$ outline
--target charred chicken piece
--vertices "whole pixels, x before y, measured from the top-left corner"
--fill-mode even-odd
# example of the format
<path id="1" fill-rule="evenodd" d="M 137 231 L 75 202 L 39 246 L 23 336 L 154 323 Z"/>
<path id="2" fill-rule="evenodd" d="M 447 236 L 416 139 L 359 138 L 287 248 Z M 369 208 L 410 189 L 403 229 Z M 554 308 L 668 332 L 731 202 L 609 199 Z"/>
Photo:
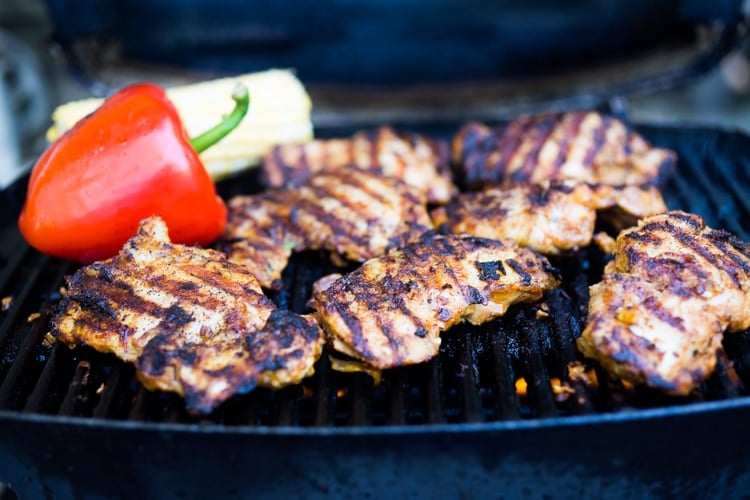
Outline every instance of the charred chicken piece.
<path id="1" fill-rule="evenodd" d="M 350 356 L 378 369 L 384 369 L 423 362 L 437 355 L 441 343 L 440 332 L 463 320 L 477 325 L 503 315 L 512 304 L 539 300 L 545 291 L 559 285 L 553 270 L 545 258 L 512 242 L 503 242 L 462 235 L 439 235 L 429 234 L 418 242 L 390 251 L 381 257 L 367 261 L 359 268 L 317 290 L 311 303 L 335 350 Z"/>
<path id="2" fill-rule="evenodd" d="M 394 178 L 385 177 L 377 172 L 352 168 L 342 168 L 318 173 L 299 186 L 267 191 L 259 195 L 234 197 L 229 203 L 229 221 L 225 235 L 229 259 L 255 269 L 261 285 L 268 288 L 279 288 L 281 275 L 292 250 L 326 250 L 349 261 L 361 262 L 383 254 L 388 247 L 403 245 L 415 240 L 432 227 L 424 198 L 413 188 Z"/>
<path id="3" fill-rule="evenodd" d="M 143 221 L 138 231 L 114 258 L 83 267 L 67 279 L 67 294 L 60 303 L 53 318 L 51 333 L 58 340 L 71 346 L 83 344 L 102 352 L 109 352 L 128 362 L 135 363 L 139 380 L 149 389 L 171 391 L 182 395 L 190 412 L 207 413 L 232 395 L 247 392 L 258 386 L 277 388 L 296 383 L 313 373 L 313 365 L 321 354 L 324 338 L 314 318 L 278 310 L 263 294 L 257 281 L 248 268 L 228 262 L 220 252 L 170 243 L 165 223 L 158 217 Z"/>
<path id="4" fill-rule="evenodd" d="M 509 239 L 547 255 L 556 255 L 588 246 L 592 239 L 598 210 L 608 209 L 610 219 L 619 224 L 632 225 L 638 218 L 667 211 L 659 189 L 649 185 L 616 187 L 607 185 L 593 185 L 568 181 L 545 186 L 533 184 L 522 184 L 506 188 L 489 188 L 482 191 L 464 193 L 447 205 L 434 209 L 431 214 L 435 227 L 444 232 L 461 233 L 492 239 Z"/>
<path id="5" fill-rule="evenodd" d="M 591 111 L 574 111 L 565 113 L 554 113 L 520 116 L 506 125 L 493 128 L 477 122 L 466 123 L 453 138 L 452 157 L 468 186 L 525 183 L 539 183 L 550 180 L 571 179 L 585 182 L 617 185 L 655 183 L 673 170 L 676 159 L 675 153 L 669 150 L 653 147 L 641 136 L 615 118 Z"/>
<path id="6" fill-rule="evenodd" d="M 229 208 L 228 223 L 223 236 L 223 245 L 230 261 L 249 267 L 260 284 L 267 289 L 282 289 L 281 275 L 294 249 L 304 249 L 304 237 L 294 226 L 291 219 L 292 207 L 299 195 L 292 189 L 283 190 L 268 190 L 261 194 L 250 196 L 238 196 L 231 199 L 228 204 Z"/>
<path id="7" fill-rule="evenodd" d="M 398 131 L 386 126 L 374 130 L 360 131 L 349 138 L 316 140 L 306 143 L 290 143 L 277 146 L 263 159 L 262 176 L 265 185 L 271 187 L 294 186 L 300 185 L 313 175 L 325 169 L 334 169 L 344 167 L 354 167 L 362 169 L 374 169 L 389 177 L 395 177 L 420 190 L 431 203 L 445 203 L 457 192 L 451 178 L 449 144 L 445 141 L 435 140 L 422 135 Z"/>
<path id="8" fill-rule="evenodd" d="M 727 232 L 707 227 L 701 217 L 677 210 L 641 220 L 637 226 L 621 232 L 617 239 L 615 257 L 605 268 L 602 281 L 591 287 L 587 325 L 577 343 L 584 356 L 598 360 L 609 373 L 634 383 L 641 383 L 675 395 L 687 395 L 713 372 L 724 331 L 741 331 L 750 327 L 750 246 Z"/>

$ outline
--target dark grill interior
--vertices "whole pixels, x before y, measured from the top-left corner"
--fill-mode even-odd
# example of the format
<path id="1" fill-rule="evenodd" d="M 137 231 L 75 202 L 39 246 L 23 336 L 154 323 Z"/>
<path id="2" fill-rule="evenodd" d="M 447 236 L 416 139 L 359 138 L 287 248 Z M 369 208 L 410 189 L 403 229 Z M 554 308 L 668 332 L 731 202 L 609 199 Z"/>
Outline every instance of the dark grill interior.
<path id="1" fill-rule="evenodd" d="M 279 426 L 312 427 L 384 426 L 539 419 L 681 405 L 745 396 L 750 385 L 750 332 L 726 336 L 715 375 L 695 394 L 686 398 L 667 397 L 653 391 L 625 386 L 597 371 L 598 386 L 570 379 L 567 364 L 580 358 L 574 343 L 582 328 L 588 297 L 587 286 L 599 279 L 605 256 L 593 248 L 552 262 L 563 272 L 564 285 L 547 296 L 547 318 L 538 318 L 538 305 L 512 308 L 507 317 L 480 327 L 459 326 L 444 334 L 440 357 L 426 364 L 385 372 L 382 383 L 376 387 L 367 375 L 334 373 L 325 354 L 319 363 L 316 374 L 302 384 L 276 392 L 261 389 L 228 401 L 209 416 L 198 419 L 188 416 L 178 395 L 148 392 L 137 383 L 132 366 L 89 349 L 44 344 L 50 309 L 56 301 L 65 275 L 75 271 L 76 264 L 41 255 L 27 247 L 11 221 L 0 233 L 0 298 L 11 298 L 0 313 L 0 409 L 7 415 L 41 414 L 96 419 L 156 422 L 211 422 L 228 426 Z M 740 134 L 704 129 L 641 127 L 643 134 L 658 145 L 676 149 L 680 158 L 678 171 L 664 186 L 668 206 L 702 214 L 710 226 L 728 229 L 747 241 L 750 222 L 750 138 Z M 312 253 L 296 256 L 285 272 L 286 289 L 273 297 L 279 306 L 303 312 L 312 281 L 333 269 L 325 256 Z M 253 175 L 243 176 L 221 186 L 225 195 L 253 190 Z M 525 393 L 515 390 L 520 378 L 528 384 Z M 563 385 L 562 392 L 553 390 L 553 385 Z"/>

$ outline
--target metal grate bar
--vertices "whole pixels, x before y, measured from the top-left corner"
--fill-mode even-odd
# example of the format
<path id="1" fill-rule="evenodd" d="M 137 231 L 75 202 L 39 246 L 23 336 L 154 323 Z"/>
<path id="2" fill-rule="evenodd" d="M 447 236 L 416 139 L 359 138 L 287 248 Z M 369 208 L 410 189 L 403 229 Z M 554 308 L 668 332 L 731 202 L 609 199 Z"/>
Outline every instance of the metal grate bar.
<path id="1" fill-rule="evenodd" d="M 573 414 L 587 414 L 595 411 L 588 395 L 587 387 L 580 380 L 570 380 L 568 364 L 577 359 L 577 350 L 575 346 L 575 342 L 582 330 L 581 324 L 573 314 L 569 314 L 571 301 L 563 290 L 557 289 L 548 294 L 547 302 L 550 307 L 551 316 L 554 322 L 555 351 L 561 371 L 561 379 L 567 382 L 574 392 L 565 400 L 568 411 Z"/>
<path id="2" fill-rule="evenodd" d="M 714 374 L 712 378 L 718 381 L 721 391 L 722 397 L 730 398 L 734 398 L 740 395 L 741 380 L 734 368 L 732 363 L 728 358 L 726 353 L 723 349 L 719 349 L 717 353 L 717 362 Z"/>
<path id="3" fill-rule="evenodd" d="M 291 386 L 278 391 L 275 395 L 278 401 L 278 406 L 275 421 L 275 425 L 286 426 L 296 425 L 297 421 L 295 417 L 296 402 L 299 398 L 299 387 L 295 386 Z"/>
<path id="4" fill-rule="evenodd" d="M 369 396 L 371 391 L 367 385 L 368 380 L 364 374 L 356 374 L 353 378 L 352 386 L 350 391 L 352 400 L 351 409 L 351 424 L 354 426 L 367 426 L 371 424 L 371 418 L 369 404 Z"/>
<path id="5" fill-rule="evenodd" d="M 333 378 L 329 360 L 325 351 L 317 367 L 317 382 L 314 391 L 317 397 L 316 401 L 314 426 L 326 426 L 330 425 L 332 412 L 334 391 L 332 390 L 333 384 Z"/>
<path id="6" fill-rule="evenodd" d="M 693 191 L 691 186 L 681 176 L 674 176 L 668 179 L 663 195 L 669 209 L 681 209 L 689 211 L 697 212 L 696 208 L 695 199 L 700 198 L 699 194 Z M 708 209 L 704 205 L 703 209 Z"/>
<path id="7" fill-rule="evenodd" d="M 553 330 L 556 343 L 556 350 L 560 362 L 563 366 L 577 357 L 577 351 L 575 347 L 575 343 L 582 330 L 582 325 L 575 315 L 570 313 L 573 308 L 573 301 L 564 290 L 558 288 L 548 293 L 546 297 L 546 302 L 550 309 L 550 315 L 555 327 Z"/>
<path id="8" fill-rule="evenodd" d="M 737 169 L 732 169 L 728 159 L 721 157 L 715 157 L 714 162 L 717 168 L 713 170 L 713 175 L 718 176 L 722 183 L 722 188 L 727 190 L 732 195 L 734 200 L 737 202 L 741 210 L 737 213 L 750 214 L 750 199 L 746 191 L 747 184 L 738 182 L 735 173 Z M 746 238 L 747 231 L 743 230 L 741 233 L 737 233 L 737 235 Z M 746 167 L 750 167 L 749 163 Z"/>
<path id="9" fill-rule="evenodd" d="M 513 376 L 511 370 L 511 366 L 506 349 L 506 332 L 500 327 L 496 334 L 492 336 L 491 346 L 494 363 L 494 387 L 496 395 L 496 410 L 500 419 L 505 420 L 515 420 L 520 418 L 520 414 Z"/>
<path id="10" fill-rule="evenodd" d="M 35 319 L 30 331 L 26 335 L 15 356 L 10 370 L 0 386 L 0 407 L 6 404 L 8 396 L 13 387 L 17 385 L 34 354 L 39 350 L 42 339 L 48 328 L 50 303 L 47 299 L 40 304 L 40 311 L 42 315 Z M 3 337 L 2 332 L 6 324 L 10 325 L 18 314 L 30 295 L 43 270 L 43 267 L 37 267 L 20 293 L 15 311 L 0 328 L 0 345 Z M 56 290 L 62 284 L 64 277 L 70 270 L 72 264 L 63 264 L 57 268 L 57 272 L 52 279 L 48 290 Z M 34 378 L 27 375 L 25 383 L 30 382 Z M 46 267 L 48 258 L 46 258 L 42 262 Z"/>
<path id="11" fill-rule="evenodd" d="M 715 161 L 725 172 L 731 182 L 732 175 L 736 175 L 735 183 L 739 186 L 746 187 L 750 184 L 750 155 L 744 154 L 746 155 L 734 155 L 730 156 L 726 155 L 717 155 Z M 747 149 L 746 146 L 742 149 Z"/>
<path id="12" fill-rule="evenodd" d="M 482 413 L 481 402 L 478 390 L 479 384 L 478 361 L 474 352 L 475 337 L 476 333 L 466 328 L 462 333 L 462 346 L 460 356 L 460 368 L 462 404 L 463 414 L 463 420 L 467 422 L 478 422 L 482 420 Z"/>
<path id="13" fill-rule="evenodd" d="M 108 376 L 103 385 L 102 391 L 99 395 L 99 399 L 93 411 L 93 417 L 103 419 L 111 415 L 114 403 L 117 395 L 120 390 L 120 384 L 124 377 L 122 372 L 126 369 L 120 364 L 116 364 L 112 368 Z"/>
<path id="14" fill-rule="evenodd" d="M 8 373 L 0 386 L 0 407 L 8 407 L 11 394 L 19 389 L 23 378 L 27 378 L 23 382 L 25 384 L 33 381 L 33 377 L 28 376 L 25 372 L 29 362 L 47 330 L 47 316 L 42 316 L 35 321 L 31 329 L 26 336 L 20 348 Z"/>
<path id="15" fill-rule="evenodd" d="M 77 407 L 83 399 L 85 403 L 86 394 L 85 393 L 89 386 L 89 377 L 91 370 L 91 364 L 87 361 L 83 360 L 78 363 L 74 375 L 67 392 L 59 409 L 58 414 L 66 416 L 74 415 Z"/>
<path id="16" fill-rule="evenodd" d="M 732 360 L 732 365 L 738 375 L 743 383 L 744 387 L 750 387 L 750 332 L 736 332 L 725 335 L 724 340 L 725 350 Z"/>
<path id="17" fill-rule="evenodd" d="M 406 386 L 404 370 L 396 370 L 393 374 L 389 374 L 387 381 L 388 411 L 387 421 L 392 425 L 402 425 L 406 423 L 406 407 L 404 390 Z"/>
<path id="18" fill-rule="evenodd" d="M 161 420 L 172 423 L 184 421 L 188 420 L 188 415 L 184 408 L 184 403 L 178 395 L 174 394 L 170 394 L 167 401 L 164 416 Z"/>
<path id="19" fill-rule="evenodd" d="M 37 412 L 42 411 L 43 406 L 49 403 L 49 389 L 52 380 L 55 375 L 58 358 L 62 355 L 65 355 L 60 352 L 68 349 L 58 342 L 53 348 L 45 364 L 41 374 L 37 380 L 36 384 L 24 407 L 24 412 Z"/>
<path id="20" fill-rule="evenodd" d="M 13 231 L 12 235 L 13 241 L 4 241 L 3 245 L 13 249 L 0 275 L 0 294 L 5 294 L 10 282 L 11 278 L 17 273 L 21 266 L 23 261 L 27 259 L 31 253 L 31 248 L 22 241 L 19 233 Z"/>
<path id="21" fill-rule="evenodd" d="M 598 365 L 595 365 L 595 373 L 597 380 L 597 390 L 592 401 L 598 412 L 610 412 L 615 410 L 618 405 L 615 398 L 615 391 L 608 374 Z"/>
<path id="22" fill-rule="evenodd" d="M 716 172 L 723 172 L 724 168 L 717 168 L 711 169 L 713 175 L 709 177 L 706 173 L 707 169 L 699 164 L 700 157 L 694 150 L 691 154 L 685 155 L 682 165 L 686 167 L 692 179 L 700 185 L 703 192 L 708 195 L 708 199 L 712 205 L 712 209 L 708 213 L 714 214 L 717 219 L 717 223 L 739 236 L 744 235 L 745 232 L 739 223 L 735 215 L 738 211 L 734 199 L 723 186 L 721 188 L 716 186 L 715 179 Z M 711 161 L 710 164 L 718 167 L 722 165 L 717 161 Z M 736 180 L 725 184 L 733 185 Z M 737 199 L 745 199 L 746 197 L 738 196 Z"/>
<path id="23" fill-rule="evenodd" d="M 443 423 L 445 419 L 443 400 L 443 396 L 444 392 L 441 385 L 442 377 L 442 372 L 441 365 L 438 358 L 428 361 L 426 369 L 428 374 L 425 389 L 427 397 L 427 406 L 426 410 L 428 423 Z"/>
<path id="24" fill-rule="evenodd" d="M 37 285 L 39 279 L 49 264 L 51 259 L 36 253 L 29 264 L 32 270 L 29 274 L 23 277 L 24 284 L 20 291 L 13 298 L 13 302 L 10 308 L 0 322 L 0 348 L 3 347 L 10 337 L 19 315 L 29 304 L 34 303 L 30 299 L 31 293 Z"/>
<path id="25" fill-rule="evenodd" d="M 528 348 L 527 371 L 528 395 L 533 402 L 533 408 L 537 416 L 542 418 L 556 416 L 557 410 L 551 387 L 551 382 L 542 357 L 540 335 L 542 334 L 538 329 L 529 327 L 529 324 L 524 324 L 522 328 Z"/>
<path id="26" fill-rule="evenodd" d="M 258 413 L 259 397 L 258 393 L 252 393 L 244 398 L 243 404 L 240 409 L 237 420 L 242 423 L 248 426 L 253 426 L 257 425 L 258 419 Z"/>
<path id="27" fill-rule="evenodd" d="M 144 420 L 146 412 L 146 401 L 149 391 L 142 386 L 139 386 L 136 394 L 133 399 L 130 409 L 127 415 L 127 420 Z"/>

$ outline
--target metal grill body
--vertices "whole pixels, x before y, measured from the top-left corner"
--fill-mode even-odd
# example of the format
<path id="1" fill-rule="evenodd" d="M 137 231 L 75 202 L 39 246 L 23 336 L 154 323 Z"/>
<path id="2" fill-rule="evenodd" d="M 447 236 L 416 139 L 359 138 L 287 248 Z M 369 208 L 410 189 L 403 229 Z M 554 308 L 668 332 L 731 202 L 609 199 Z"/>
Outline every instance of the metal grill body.
<path id="1" fill-rule="evenodd" d="M 563 287 L 546 295 L 549 317 L 538 319 L 534 306 L 513 307 L 506 317 L 479 327 L 460 325 L 445 333 L 439 357 L 425 364 L 385 372 L 382 384 L 375 386 L 366 375 L 334 373 L 324 354 L 312 379 L 280 391 L 259 390 L 232 399 L 204 418 L 189 417 L 177 395 L 147 391 L 137 383 L 132 366 L 88 348 L 44 344 L 51 308 L 58 299 L 64 276 L 73 272 L 77 265 L 41 255 L 26 246 L 13 224 L 5 224 L 0 242 L 0 297 L 12 297 L 12 302 L 0 316 L 0 477 L 23 497 L 113 495 L 173 497 L 305 495 L 316 496 L 376 495 L 385 487 L 408 496 L 514 497 L 528 494 L 557 496 L 562 492 L 641 497 L 708 492 L 730 495 L 750 489 L 750 432 L 744 423 L 750 416 L 750 332 L 727 334 L 715 374 L 693 396 L 677 398 L 610 380 L 600 371 L 596 387 L 569 378 L 568 363 L 582 359 L 574 346 L 585 319 L 589 285 L 599 280 L 605 257 L 593 247 L 553 262 L 563 273 Z M 699 213 L 711 227 L 728 229 L 747 241 L 750 228 L 750 136 L 717 130 L 640 127 L 640 131 L 656 144 L 677 150 L 680 160 L 676 173 L 663 188 L 668 207 Z M 324 254 L 306 253 L 295 256 L 285 272 L 285 289 L 272 297 L 279 306 L 302 312 L 313 281 L 333 269 Z M 225 195 L 251 191 L 255 181 L 250 175 L 221 186 Z M 556 380 L 572 389 L 562 394 L 553 390 Z M 523 378 L 527 389 L 520 393 L 515 386 Z"/>

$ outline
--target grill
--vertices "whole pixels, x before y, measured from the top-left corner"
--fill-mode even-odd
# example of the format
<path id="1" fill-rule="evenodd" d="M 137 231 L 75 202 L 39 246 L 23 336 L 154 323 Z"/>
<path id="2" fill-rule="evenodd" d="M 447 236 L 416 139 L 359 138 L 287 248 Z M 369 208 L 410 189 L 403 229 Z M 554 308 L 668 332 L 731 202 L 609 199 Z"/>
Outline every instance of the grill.
<path id="1" fill-rule="evenodd" d="M 334 373 L 325 353 L 310 380 L 277 392 L 260 390 L 231 399 L 205 418 L 188 416 L 178 395 L 146 391 L 137 383 L 132 366 L 84 347 L 72 349 L 44 343 L 50 314 L 64 279 L 77 265 L 29 250 L 12 222 L 22 199 L 22 188 L 17 184 L 3 192 L 5 206 L 0 243 L 0 297 L 11 297 L 0 316 L 0 478 L 23 498 L 110 495 L 176 497 L 294 495 L 324 496 L 371 495 L 385 487 L 409 496 L 459 496 L 471 498 L 569 493 L 642 497 L 710 492 L 719 495 L 746 492 L 750 486 L 750 431 L 745 423 L 750 414 L 750 331 L 726 336 L 715 374 L 693 396 L 672 397 L 612 380 L 592 365 L 598 384 L 570 378 L 569 362 L 582 360 L 574 345 L 585 319 L 589 285 L 599 280 L 606 257 L 593 248 L 553 261 L 564 277 L 563 286 L 546 296 L 548 318 L 538 318 L 536 306 L 513 307 L 506 317 L 480 327 L 460 325 L 445 333 L 439 357 L 425 364 L 387 371 L 377 387 L 367 375 Z M 637 129 L 655 144 L 678 151 L 679 167 L 663 188 L 668 206 L 702 214 L 710 226 L 726 228 L 747 241 L 750 228 L 750 136 L 714 129 L 641 126 Z M 285 272 L 286 288 L 272 297 L 279 306 L 302 312 L 313 280 L 333 270 L 324 254 L 306 253 L 295 256 Z M 255 175 L 247 174 L 219 185 L 225 196 L 255 190 Z"/>

